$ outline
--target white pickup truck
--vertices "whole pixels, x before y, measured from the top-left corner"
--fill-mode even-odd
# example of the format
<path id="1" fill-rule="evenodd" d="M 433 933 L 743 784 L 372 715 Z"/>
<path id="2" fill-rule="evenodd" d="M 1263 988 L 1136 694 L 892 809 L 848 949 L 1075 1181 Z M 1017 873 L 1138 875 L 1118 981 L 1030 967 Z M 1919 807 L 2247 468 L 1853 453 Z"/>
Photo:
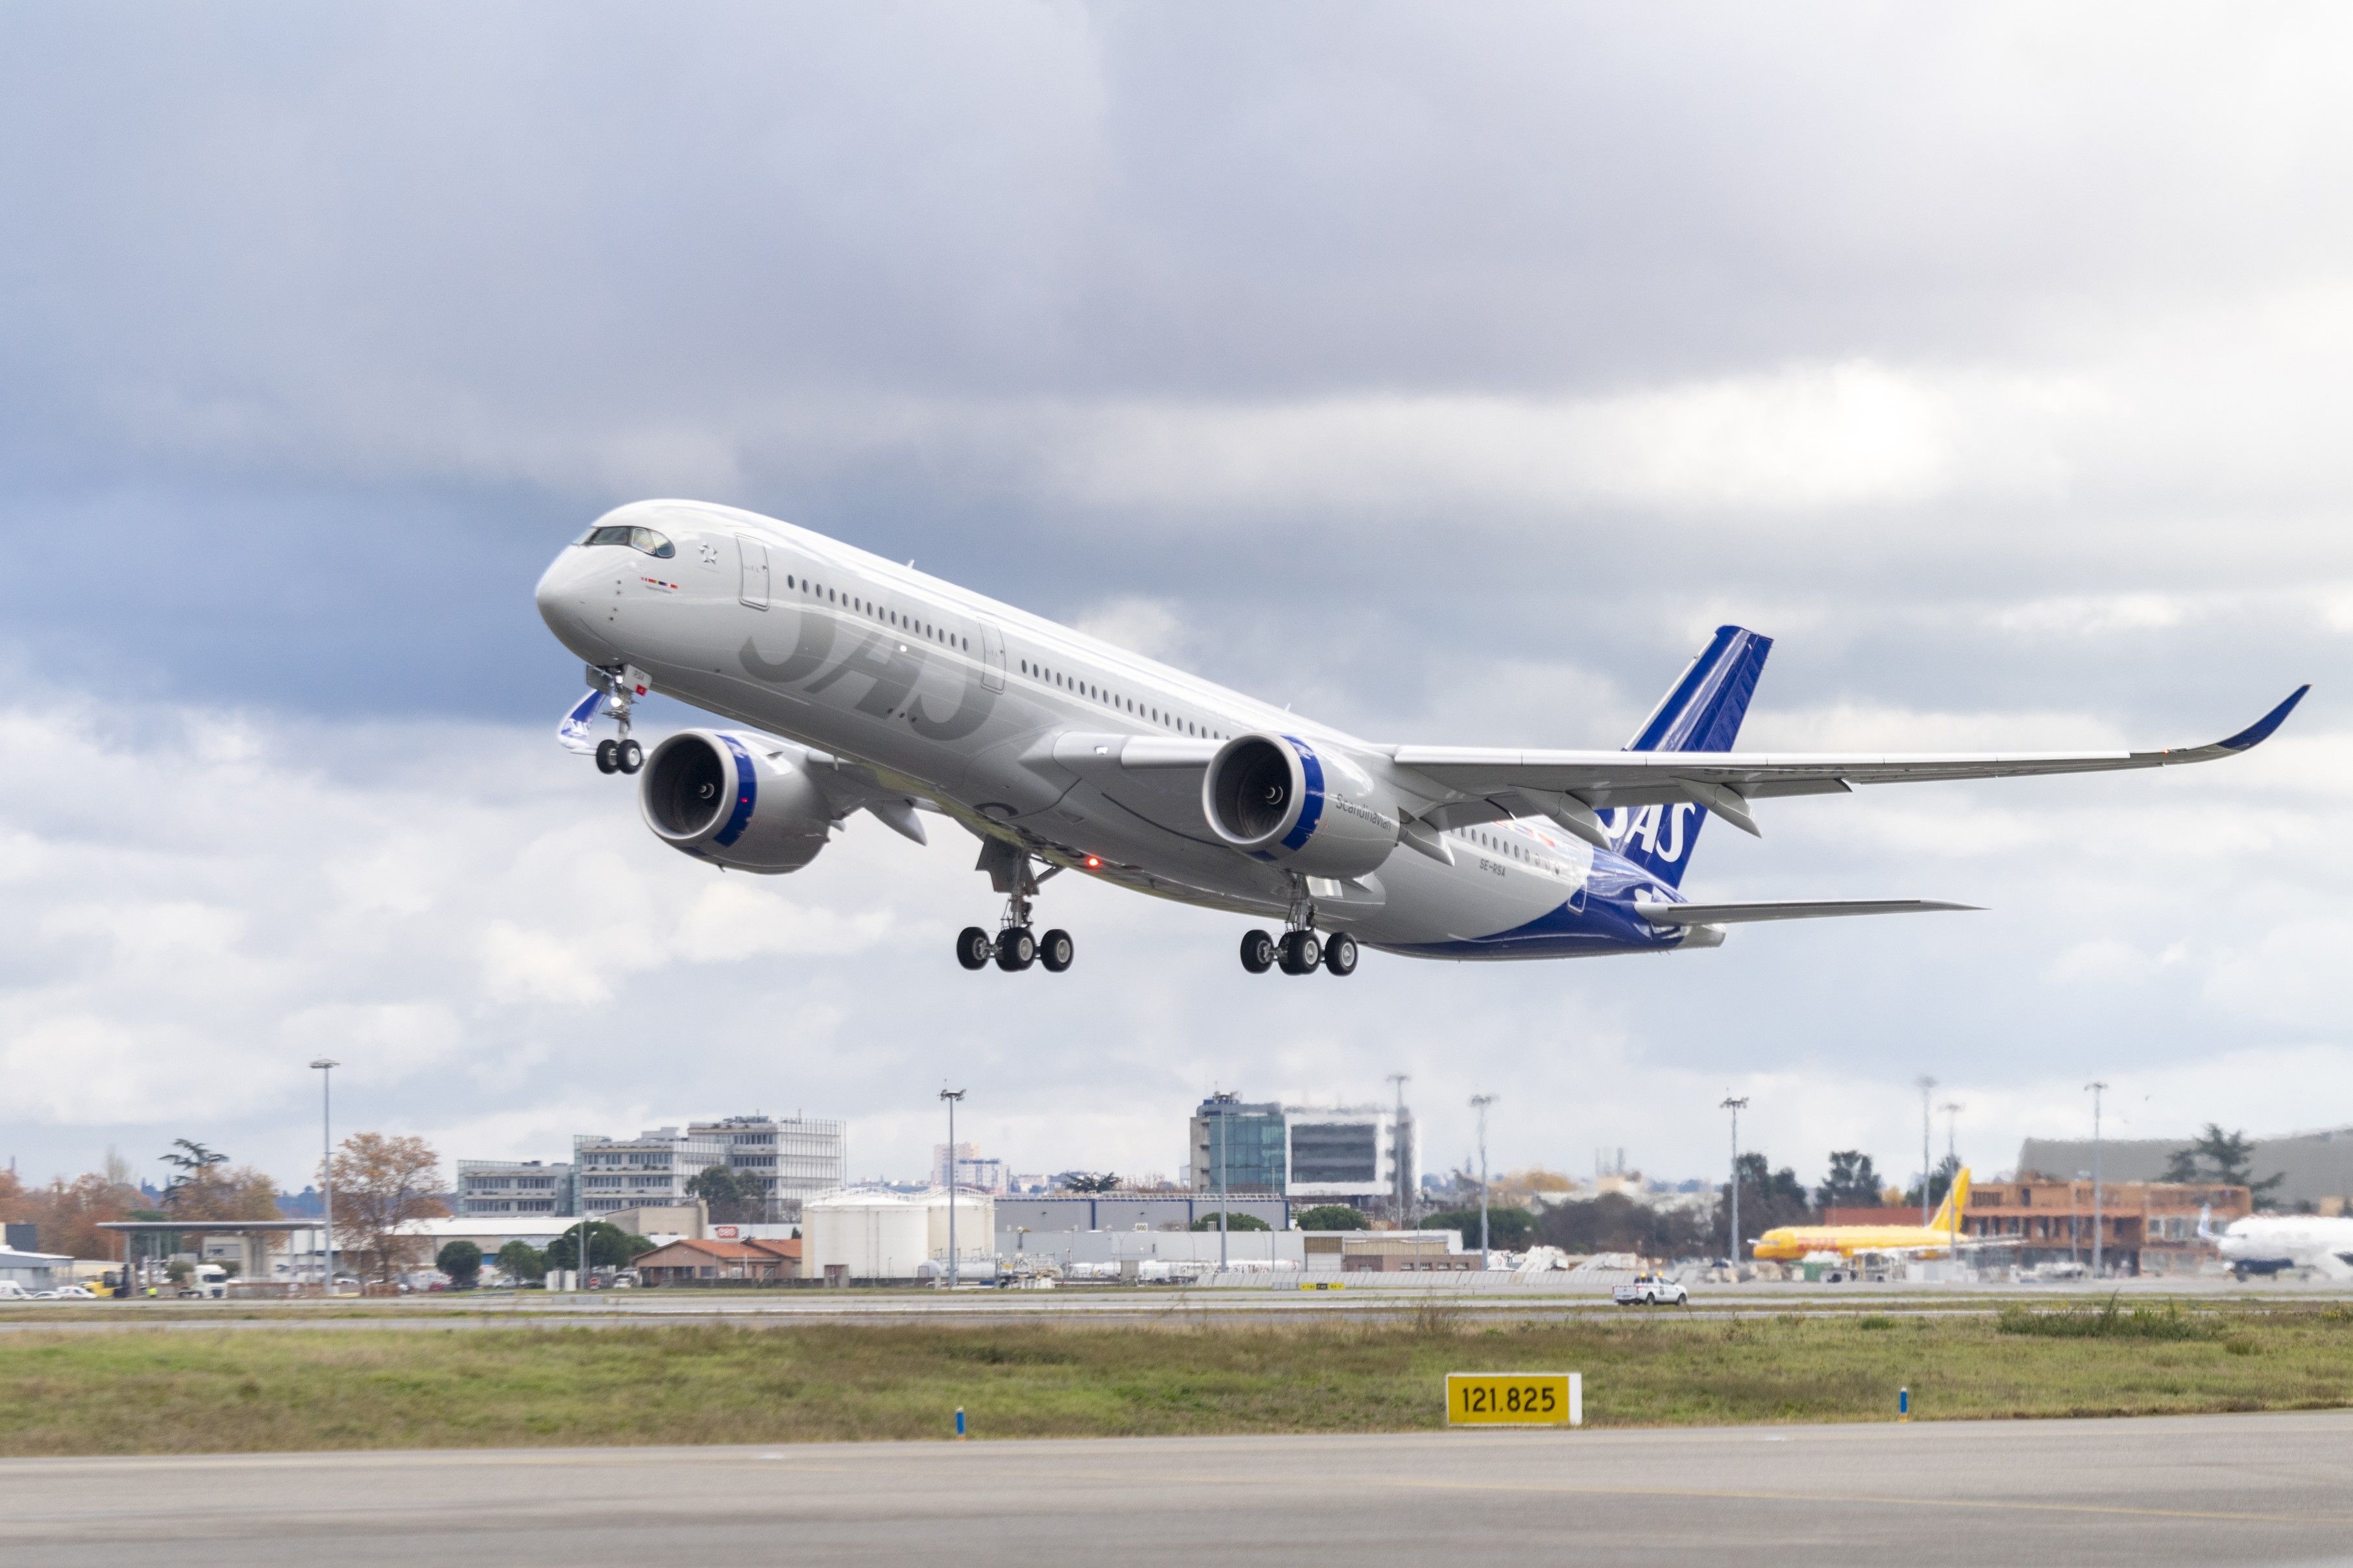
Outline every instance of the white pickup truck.
<path id="1" fill-rule="evenodd" d="M 1630 1283 L 1617 1286 L 1613 1291 L 1613 1301 L 1618 1305 L 1663 1306 L 1668 1305 L 1688 1306 L 1688 1293 L 1683 1285 L 1664 1276 L 1656 1274 L 1641 1274 Z"/>

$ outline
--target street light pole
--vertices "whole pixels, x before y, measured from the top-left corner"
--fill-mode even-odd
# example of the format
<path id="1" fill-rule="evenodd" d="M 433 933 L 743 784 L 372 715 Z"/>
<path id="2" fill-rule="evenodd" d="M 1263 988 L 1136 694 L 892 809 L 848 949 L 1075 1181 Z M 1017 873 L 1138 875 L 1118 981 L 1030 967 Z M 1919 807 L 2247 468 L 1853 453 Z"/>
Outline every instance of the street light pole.
<path id="1" fill-rule="evenodd" d="M 948 1117 L 947 1182 L 948 1194 L 949 1288 L 955 1289 L 959 1282 L 955 1205 L 957 1150 L 955 1133 L 955 1117 L 956 1105 L 967 1091 L 942 1089 L 938 1098 L 947 1104 Z"/>
<path id="2" fill-rule="evenodd" d="M 1916 1081 L 1922 1096 L 1923 1110 L 1923 1176 L 1921 1193 L 1921 1225 L 1926 1229 L 1933 1216 L 1931 1189 L 1933 1174 L 1932 1163 L 1931 1094 L 1937 1082 L 1933 1077 L 1922 1075 Z"/>
<path id="3" fill-rule="evenodd" d="M 2104 1260 L 2101 1127 L 2101 1105 L 2103 1093 L 2107 1087 L 2105 1081 L 2096 1080 L 2084 1086 L 2094 1097 L 2094 1126 L 2093 1173 L 2094 1202 L 2093 1272 L 2095 1279 L 2101 1276 Z"/>
<path id="4" fill-rule="evenodd" d="M 1737 1136 L 1737 1119 L 1739 1111 L 1749 1104 L 1747 1098 L 1727 1096 L 1719 1105 L 1730 1112 L 1731 1147 L 1729 1235 L 1731 1265 L 1736 1283 L 1740 1258 L 1740 1239 L 1738 1235 L 1739 1147 Z"/>
<path id="5" fill-rule="evenodd" d="M 1496 1097 L 1491 1094 L 1472 1096 L 1469 1103 L 1478 1113 L 1478 1142 L 1480 1167 L 1480 1200 L 1482 1269 L 1487 1268 L 1490 1246 L 1488 1168 L 1486 1144 L 1486 1111 Z"/>
<path id="6" fill-rule="evenodd" d="M 322 1298 L 333 1295 L 333 1268 L 331 1089 L 332 1070 L 341 1064 L 336 1060 L 322 1057 L 310 1063 L 311 1068 L 322 1072 L 322 1168 L 323 1257 L 322 1263 Z"/>

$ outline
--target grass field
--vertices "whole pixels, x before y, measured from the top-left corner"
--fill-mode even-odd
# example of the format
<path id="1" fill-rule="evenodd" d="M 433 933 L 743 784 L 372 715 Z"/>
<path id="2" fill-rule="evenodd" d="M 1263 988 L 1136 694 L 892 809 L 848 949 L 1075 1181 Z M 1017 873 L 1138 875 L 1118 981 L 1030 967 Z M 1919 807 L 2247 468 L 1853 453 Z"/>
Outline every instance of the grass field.
<path id="1" fill-rule="evenodd" d="M 1052 1321 L 973 1326 L 514 1328 L 511 1330 L 34 1332 L 0 1337 L 0 1453 L 7 1456 L 470 1446 L 713 1443 L 945 1437 L 962 1405 L 976 1437 L 1411 1430 L 1442 1425 L 1442 1374 L 1452 1369 L 1583 1371 L 1588 1425 L 1627 1426 L 1891 1419 L 1899 1385 L 1912 1389 L 1915 1418 L 2021 1417 L 2324 1407 L 2353 1404 L 2353 1314 L 2337 1308 L 2191 1311 L 2185 1325 L 2051 1334 L 2014 1320 L 1858 1315 L 1733 1321 L 1646 1318 L 1493 1325 L 1436 1310 L 1407 1322 L 1186 1326 L 1171 1331 Z"/>

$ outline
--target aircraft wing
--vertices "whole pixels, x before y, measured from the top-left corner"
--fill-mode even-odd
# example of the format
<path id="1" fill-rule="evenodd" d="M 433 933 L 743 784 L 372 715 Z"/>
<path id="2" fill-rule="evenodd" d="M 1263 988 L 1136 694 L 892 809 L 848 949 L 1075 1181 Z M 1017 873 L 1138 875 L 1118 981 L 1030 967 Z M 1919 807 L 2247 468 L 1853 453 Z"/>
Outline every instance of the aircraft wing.
<path id="1" fill-rule="evenodd" d="M 1637 900 L 1633 907 L 1638 914 L 1654 925 L 1706 925 L 1897 913 L 1977 910 L 1979 907 L 1950 902 L 1914 900 L 1787 900 L 1728 903 L 1682 903 Z"/>
<path id="2" fill-rule="evenodd" d="M 1425 777 L 1459 800 L 1503 797 L 1498 805 L 1561 820 L 1611 807 L 1685 802 L 1703 806 L 1754 833 L 1746 803 L 1756 798 L 1844 792 L 1858 784 L 1979 779 L 2150 768 L 2214 760 L 2245 752 L 2270 737 L 2310 689 L 2300 687 L 2254 724 L 2211 744 L 2149 751 L 1989 753 L 1787 753 L 1720 752 L 1537 751 L 1406 745 L 1385 749 L 1396 763 Z"/>

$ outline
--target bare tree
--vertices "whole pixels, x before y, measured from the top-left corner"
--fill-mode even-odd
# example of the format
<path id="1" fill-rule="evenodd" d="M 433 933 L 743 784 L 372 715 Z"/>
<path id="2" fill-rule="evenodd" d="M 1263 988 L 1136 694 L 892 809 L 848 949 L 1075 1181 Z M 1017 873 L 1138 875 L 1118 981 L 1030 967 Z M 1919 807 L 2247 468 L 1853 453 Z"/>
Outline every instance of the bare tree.
<path id="1" fill-rule="evenodd" d="M 420 1137 L 363 1132 L 348 1136 L 338 1148 L 332 1167 L 335 1201 L 335 1227 L 340 1246 L 388 1285 L 398 1269 L 420 1263 L 430 1251 L 427 1238 L 407 1230 L 415 1220 L 447 1216 L 447 1208 L 432 1195 L 438 1187 L 438 1153 Z"/>

